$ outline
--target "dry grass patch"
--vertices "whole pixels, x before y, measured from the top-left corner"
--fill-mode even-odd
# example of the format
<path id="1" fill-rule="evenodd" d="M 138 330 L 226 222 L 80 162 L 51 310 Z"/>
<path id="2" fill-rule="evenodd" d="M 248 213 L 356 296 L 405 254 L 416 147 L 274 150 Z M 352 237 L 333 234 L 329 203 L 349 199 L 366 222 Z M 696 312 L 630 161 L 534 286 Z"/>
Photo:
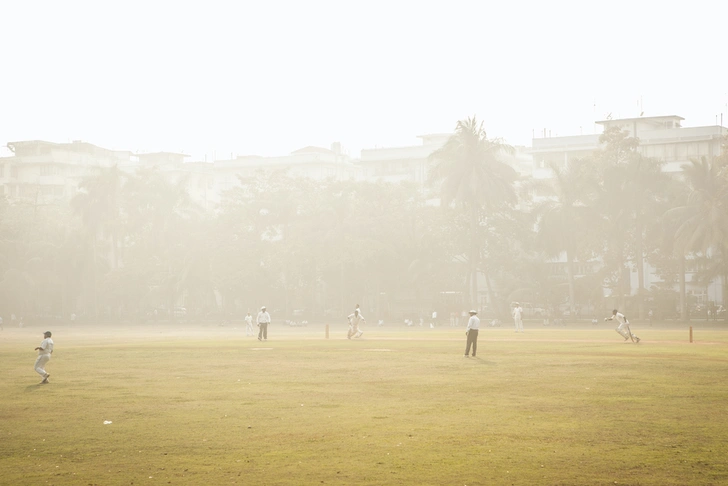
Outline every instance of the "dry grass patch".
<path id="1" fill-rule="evenodd" d="M 143 332 L 54 332 L 57 351 L 48 367 L 52 384 L 39 387 L 32 366 L 37 331 L 6 331 L 0 344 L 4 377 L 0 384 L 0 483 L 5 484 L 518 484 L 609 484 L 699 485 L 728 483 L 728 424 L 724 414 L 728 396 L 728 334 L 720 331 L 701 331 L 700 341 L 690 346 L 678 331 L 642 330 L 643 344 L 624 344 L 612 330 L 537 329 L 518 336 L 506 329 L 481 332 L 479 359 L 462 359 L 465 339 L 461 329 L 424 331 L 368 329 L 363 340 L 347 341 L 339 330 L 327 341 L 319 330 L 272 330 L 268 343 L 245 337 L 241 329 L 186 332 L 150 328 Z"/>

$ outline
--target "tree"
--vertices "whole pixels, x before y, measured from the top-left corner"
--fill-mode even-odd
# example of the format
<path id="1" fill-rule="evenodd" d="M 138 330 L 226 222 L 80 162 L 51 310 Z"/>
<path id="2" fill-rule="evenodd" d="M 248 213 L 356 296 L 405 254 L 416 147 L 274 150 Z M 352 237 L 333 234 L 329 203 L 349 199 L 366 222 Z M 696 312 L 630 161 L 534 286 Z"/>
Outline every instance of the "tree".
<path id="1" fill-rule="evenodd" d="M 598 183 L 596 179 L 593 161 L 586 159 L 575 159 L 563 168 L 553 163 L 550 167 L 555 178 L 533 184 L 545 198 L 535 203 L 532 212 L 536 220 L 539 246 L 547 257 L 554 258 L 565 254 L 566 260 L 570 316 L 575 316 L 575 275 L 574 262 L 580 253 L 582 261 L 586 260 L 589 236 L 595 233 L 587 231 L 595 219 L 594 201 L 598 191 Z"/>
<path id="2" fill-rule="evenodd" d="M 601 170 L 602 190 L 596 203 L 601 215 L 601 223 L 605 245 L 604 260 L 608 277 L 614 282 L 618 300 L 622 301 L 627 296 L 631 294 L 628 264 L 630 257 L 638 271 L 638 293 L 640 300 L 640 317 L 644 316 L 643 301 L 645 297 L 644 280 L 645 234 L 650 222 L 658 220 L 659 206 L 665 202 L 664 195 L 668 180 L 661 170 L 662 162 L 644 156 L 638 151 L 639 139 L 632 137 L 618 127 L 608 127 L 601 136 L 602 149 L 595 154 L 595 159 Z"/>
<path id="3" fill-rule="evenodd" d="M 470 226 L 469 277 L 471 289 L 470 300 L 472 307 L 477 307 L 478 288 L 477 277 L 481 245 L 478 239 L 478 228 L 491 213 L 516 203 L 517 199 L 513 184 L 516 178 L 516 171 L 500 159 L 501 155 L 513 152 L 512 148 L 499 139 L 488 139 L 482 122 L 478 122 L 474 116 L 457 122 L 454 133 L 441 149 L 434 152 L 430 157 L 434 165 L 431 174 L 431 181 L 440 184 L 441 202 L 444 207 L 449 207 L 454 204 L 462 207 L 469 215 Z"/>
<path id="4" fill-rule="evenodd" d="M 674 246 L 678 257 L 682 262 L 688 255 L 704 254 L 714 260 L 719 273 L 725 277 L 728 272 L 728 209 L 728 182 L 727 167 L 721 159 L 711 160 L 701 158 L 683 166 L 683 176 L 686 183 L 683 204 L 667 211 L 664 216 L 674 224 Z M 685 306 L 685 286 L 684 277 L 681 286 L 681 316 L 687 318 Z"/>
<path id="5" fill-rule="evenodd" d="M 108 237 L 107 241 L 109 250 L 106 256 L 106 262 L 114 269 L 117 263 L 117 243 L 119 239 L 119 229 L 121 225 L 120 195 L 124 177 L 118 167 L 114 166 L 109 168 L 101 168 L 97 175 L 83 179 L 79 185 L 79 192 L 71 201 L 71 209 L 80 216 L 92 248 L 89 265 L 93 281 L 92 287 L 94 312 L 95 316 L 99 315 L 99 276 L 100 268 L 105 264 L 100 260 L 99 249 L 102 237 Z"/>

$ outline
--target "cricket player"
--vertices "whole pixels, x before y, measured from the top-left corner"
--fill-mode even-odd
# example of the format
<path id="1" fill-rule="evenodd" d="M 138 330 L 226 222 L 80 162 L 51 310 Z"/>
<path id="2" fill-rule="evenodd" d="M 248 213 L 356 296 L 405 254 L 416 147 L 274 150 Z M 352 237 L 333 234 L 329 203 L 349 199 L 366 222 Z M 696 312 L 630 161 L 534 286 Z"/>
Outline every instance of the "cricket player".
<path id="1" fill-rule="evenodd" d="M 34 369 L 42 378 L 41 384 L 47 384 L 48 382 L 49 375 L 44 368 L 50 359 L 53 352 L 54 341 L 51 338 L 52 334 L 49 330 L 44 333 L 44 338 L 40 345 L 34 349 L 38 352 L 38 356 L 35 362 Z"/>
<path id="2" fill-rule="evenodd" d="M 359 329 L 359 324 L 366 322 L 361 313 L 358 306 L 357 307 L 354 312 L 347 317 L 349 324 L 349 329 L 347 334 L 347 338 L 350 339 L 353 337 L 356 338 L 360 338 L 364 331 Z"/>
<path id="3" fill-rule="evenodd" d="M 245 316 L 246 330 L 246 336 L 253 336 L 254 332 L 252 322 L 252 316 L 250 312 L 248 312 L 246 318 Z"/>
<path id="4" fill-rule="evenodd" d="M 512 313 L 515 325 L 515 332 L 523 332 L 522 312 L 522 308 L 518 302 L 516 302 L 512 305 L 514 305 L 513 311 Z"/>
<path id="5" fill-rule="evenodd" d="M 619 334 L 623 336 L 625 341 L 631 338 L 634 343 L 639 343 L 641 339 L 631 332 L 628 319 L 621 313 L 616 309 L 614 309 L 611 317 L 604 318 L 605 321 L 610 320 L 615 320 L 615 319 L 619 322 L 619 326 L 615 329 Z"/>

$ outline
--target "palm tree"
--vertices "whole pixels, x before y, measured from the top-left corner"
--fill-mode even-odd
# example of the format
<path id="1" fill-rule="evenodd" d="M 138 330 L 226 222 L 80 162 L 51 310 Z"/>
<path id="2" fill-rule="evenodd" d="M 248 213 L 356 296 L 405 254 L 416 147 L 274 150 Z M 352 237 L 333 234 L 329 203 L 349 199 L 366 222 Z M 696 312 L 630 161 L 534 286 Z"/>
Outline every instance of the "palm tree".
<path id="1" fill-rule="evenodd" d="M 629 282 L 624 273 L 630 254 L 638 271 L 638 293 L 640 297 L 640 318 L 644 312 L 642 300 L 645 296 L 644 281 L 645 237 L 646 230 L 652 220 L 656 220 L 665 199 L 663 195 L 669 180 L 661 171 L 662 162 L 646 157 L 638 153 L 639 139 L 632 137 L 618 127 L 609 127 L 600 138 L 603 148 L 594 155 L 601 169 L 602 191 L 597 205 L 601 210 L 602 224 L 606 231 L 606 244 L 605 261 L 615 277 L 619 299 L 630 294 Z"/>
<path id="2" fill-rule="evenodd" d="M 477 306 L 478 289 L 477 284 L 477 270 L 479 262 L 480 248 L 477 229 L 482 222 L 482 218 L 497 210 L 514 204 L 517 199 L 513 184 L 516 178 L 516 171 L 499 158 L 505 153 L 513 153 L 513 148 L 505 144 L 499 139 L 488 139 L 483 125 L 474 116 L 457 122 L 454 133 L 442 148 L 431 154 L 430 158 L 435 164 L 430 175 L 432 181 L 440 183 L 441 199 L 443 206 L 448 207 L 454 204 L 462 206 L 469 214 L 470 234 L 469 276 L 471 287 L 470 301 L 473 307 Z"/>
<path id="3" fill-rule="evenodd" d="M 538 188 L 546 198 L 534 204 L 532 213 L 536 218 L 539 245 L 548 257 L 558 257 L 562 252 L 566 255 L 570 315 L 575 316 L 575 272 L 574 265 L 577 254 L 582 253 L 589 233 L 588 228 L 595 219 L 593 202 L 598 189 L 592 162 L 585 159 L 575 159 L 563 168 L 553 163 L 550 167 L 554 175 L 553 179 L 534 183 L 531 187 Z"/>
<path id="4" fill-rule="evenodd" d="M 625 174 L 627 182 L 625 189 L 631 209 L 631 217 L 634 233 L 634 260 L 637 268 L 638 282 L 639 316 L 642 320 L 645 316 L 644 301 L 646 294 L 644 284 L 644 266 L 646 239 L 646 232 L 653 223 L 659 220 L 659 214 L 663 213 L 666 200 L 664 195 L 670 182 L 669 178 L 662 170 L 663 163 L 655 159 L 645 157 L 637 153 L 629 159 L 625 168 Z"/>
<path id="5" fill-rule="evenodd" d="M 709 254 L 714 258 L 724 260 L 718 264 L 723 270 L 724 279 L 726 274 L 726 255 L 728 255 L 728 177 L 725 166 L 721 161 L 711 161 L 704 158 L 700 160 L 694 160 L 683 166 L 683 174 L 686 184 L 685 189 L 684 204 L 668 210 L 664 218 L 675 223 L 674 238 L 674 247 L 681 264 L 688 254 Z M 681 316 L 686 319 L 684 272 L 681 272 Z"/>
<path id="6" fill-rule="evenodd" d="M 98 174 L 82 180 L 78 187 L 80 191 L 71 201 L 71 209 L 80 216 L 92 245 L 92 253 L 91 270 L 93 277 L 93 291 L 94 311 L 98 318 L 98 268 L 100 263 L 98 252 L 100 239 L 104 236 L 110 236 L 110 249 L 108 258 L 111 268 L 115 268 L 117 261 L 117 243 L 119 239 L 121 192 L 124 177 L 118 167 L 114 166 L 109 168 L 102 168 Z"/>

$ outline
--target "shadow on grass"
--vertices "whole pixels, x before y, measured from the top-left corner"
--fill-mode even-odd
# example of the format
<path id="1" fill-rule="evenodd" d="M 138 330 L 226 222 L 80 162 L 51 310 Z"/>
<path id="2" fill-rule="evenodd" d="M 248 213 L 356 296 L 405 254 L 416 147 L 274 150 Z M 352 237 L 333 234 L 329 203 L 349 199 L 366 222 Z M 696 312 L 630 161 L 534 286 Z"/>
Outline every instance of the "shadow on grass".
<path id="1" fill-rule="evenodd" d="M 47 384 L 37 383 L 35 384 L 26 386 L 25 391 L 26 393 L 35 391 L 36 390 L 46 386 Z"/>
<path id="2" fill-rule="evenodd" d="M 497 362 L 488 359 L 487 357 L 485 358 L 478 356 L 479 357 L 474 357 L 464 358 L 463 361 L 469 361 L 475 363 L 479 365 L 492 366 L 496 366 Z"/>

